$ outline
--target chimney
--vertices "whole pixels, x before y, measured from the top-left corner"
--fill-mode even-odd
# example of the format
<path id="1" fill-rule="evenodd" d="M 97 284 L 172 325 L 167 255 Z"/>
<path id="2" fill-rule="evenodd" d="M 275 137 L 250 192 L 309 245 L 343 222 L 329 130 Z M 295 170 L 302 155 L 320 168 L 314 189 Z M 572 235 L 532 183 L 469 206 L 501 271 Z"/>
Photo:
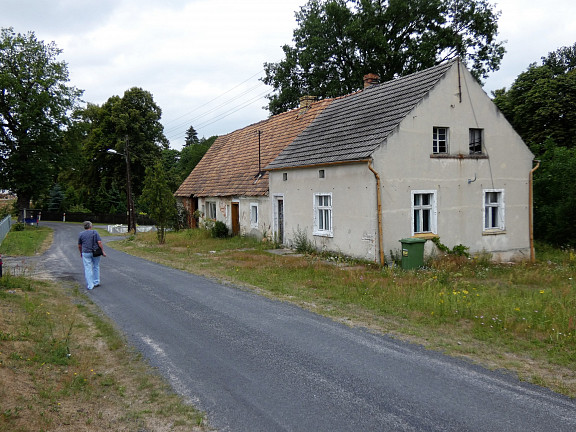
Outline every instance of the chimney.
<path id="1" fill-rule="evenodd" d="M 363 79 L 364 83 L 364 89 L 365 89 L 371 86 L 379 83 L 380 77 L 376 74 L 371 73 L 364 75 Z"/>
<path id="2" fill-rule="evenodd" d="M 316 100 L 316 96 L 309 95 L 305 95 L 305 96 L 300 97 L 300 104 L 299 108 L 302 110 L 306 110 L 309 109 Z"/>

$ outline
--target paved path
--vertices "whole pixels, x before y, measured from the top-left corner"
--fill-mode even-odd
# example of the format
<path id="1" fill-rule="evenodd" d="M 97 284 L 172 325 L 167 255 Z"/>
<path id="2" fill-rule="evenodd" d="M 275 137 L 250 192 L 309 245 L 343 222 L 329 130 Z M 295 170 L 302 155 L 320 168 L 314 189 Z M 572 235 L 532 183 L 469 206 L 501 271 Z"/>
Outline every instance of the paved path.
<path id="1" fill-rule="evenodd" d="M 118 324 L 137 348 L 169 379 L 175 389 L 208 413 L 209 422 L 220 431 L 330 431 L 537 431 L 576 432 L 576 405 L 573 401 L 547 390 L 521 382 L 508 375 L 487 370 L 413 345 L 345 326 L 283 302 L 269 300 L 249 291 L 221 284 L 124 254 L 107 247 L 108 258 L 102 260 L 102 286 L 87 294 Z M 44 265 L 52 274 L 82 282 L 82 268 L 76 245 L 80 225 L 42 223 L 56 229 L 53 245 L 44 257 Z"/>

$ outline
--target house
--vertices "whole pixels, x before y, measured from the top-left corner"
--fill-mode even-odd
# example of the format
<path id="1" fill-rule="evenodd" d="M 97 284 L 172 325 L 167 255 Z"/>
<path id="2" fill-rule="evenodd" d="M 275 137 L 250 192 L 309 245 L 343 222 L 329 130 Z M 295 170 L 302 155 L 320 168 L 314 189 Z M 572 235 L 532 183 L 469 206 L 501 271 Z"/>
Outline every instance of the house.
<path id="1" fill-rule="evenodd" d="M 451 248 L 457 245 L 469 247 L 472 253 L 488 253 L 496 260 L 524 259 L 530 256 L 530 225 L 529 184 L 533 155 L 471 74 L 459 60 L 453 60 L 420 72 L 379 84 L 374 82 L 374 76 L 367 76 L 364 90 L 335 100 L 268 165 L 273 231 L 289 246 L 304 234 L 317 248 L 382 263 L 401 251 L 401 239 L 414 237 L 428 239 L 439 237 L 441 243 Z M 435 248 L 430 240 L 426 244 L 426 253 L 432 253 Z"/>
<path id="2" fill-rule="evenodd" d="M 176 197 L 183 203 L 190 215 L 197 214 L 201 223 L 209 223 L 216 220 L 224 222 L 235 234 L 261 236 L 271 236 L 271 211 L 268 193 L 268 174 L 264 169 L 289 143 L 293 141 L 331 101 L 327 100 L 318 102 L 312 97 L 302 97 L 299 108 L 273 116 L 263 121 L 219 137 L 175 193 Z M 191 227 L 196 222 L 192 218 Z"/>

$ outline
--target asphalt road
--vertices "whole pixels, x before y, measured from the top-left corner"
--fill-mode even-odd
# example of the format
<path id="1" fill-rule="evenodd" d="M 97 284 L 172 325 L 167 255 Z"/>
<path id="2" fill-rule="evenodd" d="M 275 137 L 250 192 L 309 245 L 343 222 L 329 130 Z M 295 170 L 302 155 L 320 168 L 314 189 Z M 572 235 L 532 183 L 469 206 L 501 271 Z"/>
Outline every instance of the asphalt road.
<path id="1" fill-rule="evenodd" d="M 210 424 L 220 431 L 331 431 L 535 431 L 576 432 L 576 405 L 574 401 L 542 388 L 518 381 L 511 375 L 492 371 L 409 344 L 354 328 L 350 328 L 287 303 L 269 300 L 252 292 L 165 267 L 105 247 L 108 257 L 101 260 L 102 286 L 87 293 L 125 333 L 128 339 L 170 382 L 174 389 L 207 413 Z M 81 260 L 76 246 L 81 225 L 42 222 L 56 230 L 53 245 L 43 258 L 44 267 L 56 277 L 76 280 L 84 287 Z"/>

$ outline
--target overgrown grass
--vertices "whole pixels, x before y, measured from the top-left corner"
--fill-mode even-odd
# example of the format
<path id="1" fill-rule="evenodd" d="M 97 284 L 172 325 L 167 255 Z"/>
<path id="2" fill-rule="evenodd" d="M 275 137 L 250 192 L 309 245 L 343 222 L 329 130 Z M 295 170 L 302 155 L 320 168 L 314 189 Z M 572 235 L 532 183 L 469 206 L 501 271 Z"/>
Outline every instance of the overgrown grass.
<path id="1" fill-rule="evenodd" d="M 17 231 L 12 229 L 0 245 L 0 254 L 4 255 L 19 256 L 31 256 L 36 254 L 42 252 L 51 241 L 52 237 L 52 229 L 45 227 L 26 226 L 23 231 Z"/>
<path id="2" fill-rule="evenodd" d="M 0 431 L 57 431 L 66 430 L 99 432 L 107 430 L 126 431 L 146 430 L 163 431 L 205 431 L 203 415 L 175 394 L 161 377 L 140 360 L 140 355 L 126 347 L 125 341 L 116 329 L 76 287 L 4 273 L 0 285 Z M 50 229 L 32 228 L 19 232 L 10 232 L 7 237 L 7 254 L 36 253 L 49 238 Z"/>
<path id="3" fill-rule="evenodd" d="M 54 283 L 7 275 L 0 279 L 0 383 L 0 431 L 113 430 L 131 431 L 136 430 L 202 430 L 203 416 L 192 407 L 182 402 L 155 373 L 151 373 L 135 353 L 128 349 L 112 324 L 99 314 L 95 306 L 84 299 L 77 289 L 64 289 Z"/>
<path id="4" fill-rule="evenodd" d="M 474 258 L 447 256 L 431 261 L 428 268 L 416 271 L 403 271 L 397 267 L 382 269 L 368 263 L 329 259 L 325 256 L 280 256 L 266 252 L 267 245 L 247 238 L 213 239 L 200 229 L 169 233 L 165 245 L 157 245 L 152 235 L 141 235 L 135 240 L 118 244 L 118 248 L 174 267 L 255 287 L 271 296 L 290 300 L 324 314 L 417 341 L 448 352 L 474 358 L 493 367 L 505 367 L 517 371 L 522 377 L 576 397 L 576 256 L 573 250 L 560 250 L 538 245 L 538 263 L 494 264 L 485 256 Z"/>

